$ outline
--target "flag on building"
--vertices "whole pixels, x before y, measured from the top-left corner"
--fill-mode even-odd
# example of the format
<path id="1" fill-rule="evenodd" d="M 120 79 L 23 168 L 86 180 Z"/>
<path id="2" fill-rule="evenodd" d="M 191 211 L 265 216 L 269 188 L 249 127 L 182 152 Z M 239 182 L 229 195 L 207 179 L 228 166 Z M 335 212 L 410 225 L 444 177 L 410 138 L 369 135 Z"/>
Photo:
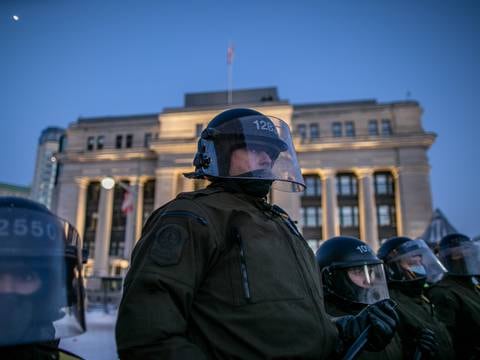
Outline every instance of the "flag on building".
<path id="1" fill-rule="evenodd" d="M 228 49 L 227 50 L 227 64 L 230 65 L 233 63 L 234 52 L 234 48 L 233 45 L 229 45 Z"/>
<path id="2" fill-rule="evenodd" d="M 123 201 L 121 207 L 122 212 L 126 215 L 134 210 L 134 197 L 132 192 L 130 191 L 126 191 L 124 192 Z"/>

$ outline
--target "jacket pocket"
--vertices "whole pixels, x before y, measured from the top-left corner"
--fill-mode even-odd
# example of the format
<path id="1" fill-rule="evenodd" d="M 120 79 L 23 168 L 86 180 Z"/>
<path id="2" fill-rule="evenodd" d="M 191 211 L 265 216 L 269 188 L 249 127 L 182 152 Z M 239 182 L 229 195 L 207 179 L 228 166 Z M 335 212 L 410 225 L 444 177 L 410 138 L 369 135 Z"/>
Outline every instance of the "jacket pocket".
<path id="1" fill-rule="evenodd" d="M 233 248 L 230 254 L 230 274 L 233 290 L 233 300 L 235 305 L 241 305 L 277 301 L 282 301 L 303 299 L 306 293 L 299 266 L 291 247 L 288 242 L 292 240 L 274 231 L 264 231 L 260 234 L 255 232 L 255 227 L 245 227 L 234 235 L 235 240 Z"/>

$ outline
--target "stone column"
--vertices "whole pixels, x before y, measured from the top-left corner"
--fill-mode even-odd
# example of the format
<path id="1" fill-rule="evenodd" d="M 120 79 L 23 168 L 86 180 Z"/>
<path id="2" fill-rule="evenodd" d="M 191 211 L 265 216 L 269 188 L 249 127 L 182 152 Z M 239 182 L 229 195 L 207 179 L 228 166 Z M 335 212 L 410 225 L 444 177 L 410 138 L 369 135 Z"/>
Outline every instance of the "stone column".
<path id="1" fill-rule="evenodd" d="M 415 238 L 421 235 L 429 224 L 432 214 L 432 202 L 429 175 L 430 167 L 427 164 L 423 165 L 404 165 L 394 170 L 396 199 L 397 225 L 399 235 Z"/>
<path id="2" fill-rule="evenodd" d="M 156 170 L 155 194 L 155 198 L 154 207 L 155 209 L 161 206 L 167 202 L 173 199 L 176 193 L 176 186 L 177 174 L 175 170 L 171 168 L 162 168 Z"/>
<path id="3" fill-rule="evenodd" d="M 360 168 L 355 171 L 359 181 L 359 193 L 360 227 L 361 240 L 365 241 L 375 252 L 379 246 L 377 219 L 376 212 L 375 196 L 373 178 L 373 169 L 369 168 Z"/>
<path id="4" fill-rule="evenodd" d="M 140 238 L 143 225 L 143 220 L 144 186 L 145 180 L 144 178 L 140 178 L 138 182 L 136 194 L 136 215 L 135 238 L 134 236 L 135 244 Z"/>
<path id="5" fill-rule="evenodd" d="M 337 212 L 337 203 L 336 180 L 336 171 L 333 169 L 323 169 L 320 174 L 322 179 L 322 211 L 323 217 L 322 221 L 323 233 L 323 239 L 326 240 L 340 234 Z"/>
<path id="6" fill-rule="evenodd" d="M 95 248 L 94 267 L 93 271 L 95 276 L 104 276 L 108 275 L 109 261 L 109 252 L 112 222 L 113 208 L 113 201 L 114 189 L 107 190 L 102 187 L 100 193 L 99 206 L 98 221 L 95 238 Z"/>
<path id="7" fill-rule="evenodd" d="M 136 220 L 137 213 L 137 209 L 138 183 L 139 181 L 137 177 L 134 177 L 129 180 L 129 191 L 133 197 L 133 210 L 128 212 L 126 216 L 125 234 L 124 243 L 124 252 L 123 256 L 125 259 L 129 259 L 135 242 Z"/>
<path id="8" fill-rule="evenodd" d="M 85 227 L 86 207 L 86 202 L 87 190 L 89 182 L 87 178 L 77 178 L 76 183 L 78 187 L 77 203 L 76 210 L 76 217 L 75 226 L 78 232 L 83 239 Z"/>
<path id="9" fill-rule="evenodd" d="M 186 179 L 188 178 L 184 177 L 182 179 L 182 186 L 183 184 L 181 191 L 183 192 L 187 192 L 194 191 L 195 180 L 191 179 Z"/>

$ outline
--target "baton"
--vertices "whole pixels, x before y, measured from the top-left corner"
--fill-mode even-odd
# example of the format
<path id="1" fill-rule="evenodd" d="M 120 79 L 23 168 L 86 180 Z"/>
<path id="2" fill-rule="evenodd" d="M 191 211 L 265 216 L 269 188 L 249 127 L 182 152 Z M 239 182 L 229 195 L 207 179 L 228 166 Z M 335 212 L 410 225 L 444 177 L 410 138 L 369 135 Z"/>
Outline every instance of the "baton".
<path id="1" fill-rule="evenodd" d="M 356 357 L 360 352 L 366 344 L 368 339 L 368 333 L 372 325 L 368 325 L 362 332 L 355 341 L 349 349 L 343 358 L 343 360 L 352 360 L 356 358 Z"/>

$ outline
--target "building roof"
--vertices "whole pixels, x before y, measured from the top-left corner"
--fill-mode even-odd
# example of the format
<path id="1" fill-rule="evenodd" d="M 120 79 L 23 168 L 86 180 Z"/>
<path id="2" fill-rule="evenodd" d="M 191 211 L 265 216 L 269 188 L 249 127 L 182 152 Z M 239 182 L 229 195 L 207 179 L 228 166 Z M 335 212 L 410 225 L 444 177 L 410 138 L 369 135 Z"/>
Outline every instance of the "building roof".
<path id="1" fill-rule="evenodd" d="M 232 90 L 232 100 L 231 104 L 248 104 L 252 103 L 275 102 L 280 101 L 277 88 L 275 87 L 264 87 L 266 88 L 243 89 Z M 220 91 L 191 93 L 186 93 L 184 99 L 184 104 L 185 108 L 201 106 L 207 106 L 228 105 L 228 91 L 224 90 Z"/>
<path id="2" fill-rule="evenodd" d="M 430 223 L 424 232 L 419 238 L 424 240 L 430 246 L 438 244 L 443 237 L 449 234 L 458 232 L 450 223 L 440 209 L 435 209 L 431 219 Z"/>
<path id="3" fill-rule="evenodd" d="M 90 123 L 107 122 L 129 121 L 136 120 L 147 120 L 149 119 L 154 120 L 158 120 L 159 113 L 154 113 L 152 114 L 129 115 L 123 116 L 111 116 L 95 117 L 91 117 L 85 118 L 79 117 L 77 123 L 80 124 Z"/>
<path id="4" fill-rule="evenodd" d="M 4 183 L 0 183 L 0 190 L 4 190 L 20 192 L 28 192 L 30 191 L 30 187 L 26 186 L 17 185 Z"/>

